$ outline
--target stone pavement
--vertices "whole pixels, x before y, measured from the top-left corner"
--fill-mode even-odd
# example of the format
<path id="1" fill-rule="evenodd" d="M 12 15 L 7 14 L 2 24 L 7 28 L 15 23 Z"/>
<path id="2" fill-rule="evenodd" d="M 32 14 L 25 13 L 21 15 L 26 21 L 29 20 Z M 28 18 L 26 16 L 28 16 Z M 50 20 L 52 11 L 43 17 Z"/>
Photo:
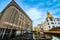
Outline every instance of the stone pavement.
<path id="1" fill-rule="evenodd" d="M 53 39 L 49 36 L 45 34 L 34 34 L 35 38 L 35 40 L 50 40 Z"/>

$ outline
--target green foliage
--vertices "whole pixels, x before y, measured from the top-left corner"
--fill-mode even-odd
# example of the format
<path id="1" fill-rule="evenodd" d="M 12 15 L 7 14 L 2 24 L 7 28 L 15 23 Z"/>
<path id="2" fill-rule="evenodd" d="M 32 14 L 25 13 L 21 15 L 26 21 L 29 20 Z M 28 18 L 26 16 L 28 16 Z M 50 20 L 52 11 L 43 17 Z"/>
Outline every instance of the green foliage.
<path id="1" fill-rule="evenodd" d="M 38 33 L 36 31 L 32 31 L 33 35 L 34 34 Z"/>

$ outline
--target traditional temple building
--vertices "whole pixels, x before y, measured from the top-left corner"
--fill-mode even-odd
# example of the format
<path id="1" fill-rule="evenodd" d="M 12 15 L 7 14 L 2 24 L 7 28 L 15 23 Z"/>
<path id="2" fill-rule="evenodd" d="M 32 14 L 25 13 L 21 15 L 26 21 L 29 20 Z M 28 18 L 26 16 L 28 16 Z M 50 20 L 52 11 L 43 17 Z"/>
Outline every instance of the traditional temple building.
<path id="1" fill-rule="evenodd" d="M 56 28 L 59 28 L 60 26 L 60 18 L 54 18 L 47 10 L 47 15 L 45 20 L 43 24 L 43 29 L 46 30 L 50 30 Z M 55 30 L 56 30 L 57 29 L 55 29 Z"/>
<path id="2" fill-rule="evenodd" d="M 3 39 L 4 38 L 12 37 L 10 36 L 14 37 L 14 33 L 15 35 L 16 33 L 16 31 L 19 30 L 19 31 L 22 30 L 24 31 L 28 29 L 30 31 L 32 31 L 32 21 L 27 14 L 23 11 L 21 7 L 19 7 L 19 5 L 13 0 L 3 9 L 5 10 L 2 10 L 0 17 L 0 34 L 1 32 L 0 37 L 1 38 Z M 28 26 L 27 27 L 27 25 L 28 25 Z M 12 36 L 12 35 L 13 35 L 13 36 Z"/>

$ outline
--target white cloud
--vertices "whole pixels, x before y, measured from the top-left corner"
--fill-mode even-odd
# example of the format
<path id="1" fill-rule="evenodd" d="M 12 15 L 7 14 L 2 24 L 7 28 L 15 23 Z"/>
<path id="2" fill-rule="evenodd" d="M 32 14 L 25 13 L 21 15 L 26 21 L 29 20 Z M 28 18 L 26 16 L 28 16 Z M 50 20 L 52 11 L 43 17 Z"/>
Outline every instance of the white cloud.
<path id="1" fill-rule="evenodd" d="M 41 16 L 42 12 L 40 12 L 36 9 L 34 8 L 32 8 L 27 11 L 27 12 L 30 17 L 34 20 L 38 19 L 36 18 L 41 18 Z"/>
<path id="2" fill-rule="evenodd" d="M 59 18 L 59 16 L 55 15 L 54 14 L 54 18 Z"/>
<path id="3" fill-rule="evenodd" d="M 54 14 L 60 10 L 60 9 L 52 9 L 54 10 L 50 10 L 50 13 Z"/>
<path id="4" fill-rule="evenodd" d="M 56 7 L 60 6 L 60 4 L 58 4 L 56 5 L 49 9 L 57 8 Z"/>
<path id="5" fill-rule="evenodd" d="M 42 18 L 46 17 L 42 15 L 46 14 L 45 13 L 36 9 L 37 8 L 31 8 L 25 12 L 30 16 L 30 17 L 33 21 L 33 25 L 37 25 L 39 22 L 43 20 Z"/>
<path id="6" fill-rule="evenodd" d="M 50 14 L 51 13 L 54 18 L 59 18 L 59 16 L 58 14 L 60 14 L 56 12 L 59 12 L 60 9 L 52 9 L 54 10 L 49 10 Z M 58 16 L 57 16 L 57 15 L 58 15 Z"/>

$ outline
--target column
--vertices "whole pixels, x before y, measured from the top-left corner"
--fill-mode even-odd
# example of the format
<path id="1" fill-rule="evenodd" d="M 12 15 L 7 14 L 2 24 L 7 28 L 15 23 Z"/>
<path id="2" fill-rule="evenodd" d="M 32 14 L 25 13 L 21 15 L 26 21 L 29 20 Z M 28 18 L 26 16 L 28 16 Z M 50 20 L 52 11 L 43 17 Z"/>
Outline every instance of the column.
<path id="1" fill-rule="evenodd" d="M 6 29 L 4 29 L 2 36 L 2 40 L 5 34 Z"/>
<path id="2" fill-rule="evenodd" d="M 12 33 L 12 28 L 9 35 L 9 39 L 10 38 Z"/>
<path id="3" fill-rule="evenodd" d="M 5 30 L 1 29 L 1 33 L 0 37 L 2 38 L 3 32 Z"/>

